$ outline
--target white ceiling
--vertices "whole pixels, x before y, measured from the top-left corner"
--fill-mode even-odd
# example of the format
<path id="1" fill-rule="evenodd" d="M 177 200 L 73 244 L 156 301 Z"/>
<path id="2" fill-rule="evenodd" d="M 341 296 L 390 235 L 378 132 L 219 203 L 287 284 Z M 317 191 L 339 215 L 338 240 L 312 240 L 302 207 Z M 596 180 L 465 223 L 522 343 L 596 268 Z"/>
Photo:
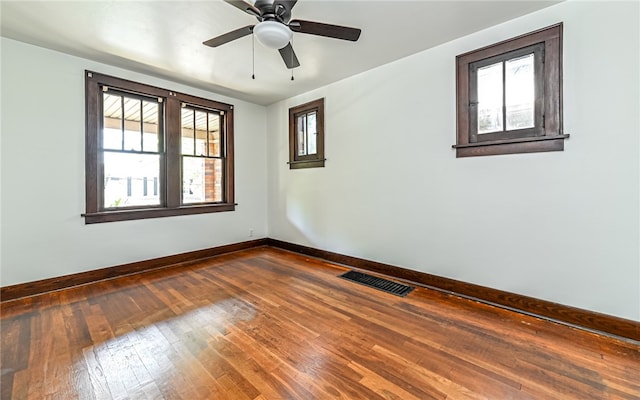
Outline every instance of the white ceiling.
<path id="1" fill-rule="evenodd" d="M 255 41 L 255 80 L 252 80 L 252 36 L 247 36 L 217 48 L 202 46 L 203 41 L 240 27 L 256 23 L 255 18 L 219 0 L 197 1 L 4 1 L 0 3 L 2 36 L 138 72 L 155 76 L 256 103 L 265 105 L 308 91 L 497 24 L 554 4 L 560 1 L 431 1 L 299 0 L 292 12 L 293 18 L 362 28 L 362 33 L 358 43 L 294 33 L 293 44 L 301 65 L 294 70 L 295 81 L 291 81 L 291 71 L 286 68 L 277 51 L 265 48 Z"/>

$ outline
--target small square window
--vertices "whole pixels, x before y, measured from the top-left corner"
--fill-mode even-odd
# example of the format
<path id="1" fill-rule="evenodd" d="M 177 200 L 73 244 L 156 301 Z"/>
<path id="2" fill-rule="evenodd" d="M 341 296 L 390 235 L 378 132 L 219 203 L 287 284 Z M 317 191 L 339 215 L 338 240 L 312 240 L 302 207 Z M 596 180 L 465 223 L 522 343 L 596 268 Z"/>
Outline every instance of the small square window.
<path id="1" fill-rule="evenodd" d="M 564 141 L 569 135 L 562 134 L 562 23 L 553 26 L 457 56 L 457 143 L 454 147 L 458 157 L 532 152 L 559 151 L 564 150 Z"/>
<path id="2" fill-rule="evenodd" d="M 289 109 L 289 129 L 290 151 L 289 165 L 291 169 L 324 167 L 324 99 L 320 99 L 295 107 Z"/>

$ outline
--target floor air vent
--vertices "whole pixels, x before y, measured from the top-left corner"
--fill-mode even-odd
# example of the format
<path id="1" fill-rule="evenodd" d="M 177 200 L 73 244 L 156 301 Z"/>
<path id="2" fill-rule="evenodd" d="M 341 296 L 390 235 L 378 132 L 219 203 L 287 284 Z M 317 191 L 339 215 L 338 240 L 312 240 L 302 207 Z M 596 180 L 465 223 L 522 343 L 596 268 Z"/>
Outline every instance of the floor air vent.
<path id="1" fill-rule="evenodd" d="M 385 279 L 354 271 L 353 270 L 345 273 L 338 277 L 348 280 L 392 294 L 403 297 L 404 297 L 415 288 Z"/>

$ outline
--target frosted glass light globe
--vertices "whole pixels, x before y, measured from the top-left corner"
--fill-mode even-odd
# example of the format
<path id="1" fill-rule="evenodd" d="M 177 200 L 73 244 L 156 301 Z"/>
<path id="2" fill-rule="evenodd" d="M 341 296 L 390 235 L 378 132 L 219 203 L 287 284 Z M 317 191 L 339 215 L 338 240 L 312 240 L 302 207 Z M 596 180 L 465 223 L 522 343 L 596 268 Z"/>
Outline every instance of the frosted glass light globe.
<path id="1" fill-rule="evenodd" d="M 260 43 L 269 48 L 278 49 L 284 48 L 290 41 L 292 37 L 292 32 L 289 27 L 281 23 L 274 21 L 263 21 L 254 26 L 254 33 Z"/>

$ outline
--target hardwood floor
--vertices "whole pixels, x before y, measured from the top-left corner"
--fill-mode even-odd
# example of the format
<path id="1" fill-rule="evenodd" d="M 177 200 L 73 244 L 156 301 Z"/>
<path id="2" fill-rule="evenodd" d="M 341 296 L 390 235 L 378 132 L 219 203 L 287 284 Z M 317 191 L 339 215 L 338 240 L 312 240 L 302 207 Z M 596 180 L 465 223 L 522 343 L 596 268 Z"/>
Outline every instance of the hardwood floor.
<path id="1" fill-rule="evenodd" d="M 337 278 L 346 268 L 277 249 L 264 247 L 28 298 L 5 302 L 1 306 L 1 399 L 305 399 L 640 399 L 640 344 L 620 341 L 419 287 L 403 299 Z"/>

